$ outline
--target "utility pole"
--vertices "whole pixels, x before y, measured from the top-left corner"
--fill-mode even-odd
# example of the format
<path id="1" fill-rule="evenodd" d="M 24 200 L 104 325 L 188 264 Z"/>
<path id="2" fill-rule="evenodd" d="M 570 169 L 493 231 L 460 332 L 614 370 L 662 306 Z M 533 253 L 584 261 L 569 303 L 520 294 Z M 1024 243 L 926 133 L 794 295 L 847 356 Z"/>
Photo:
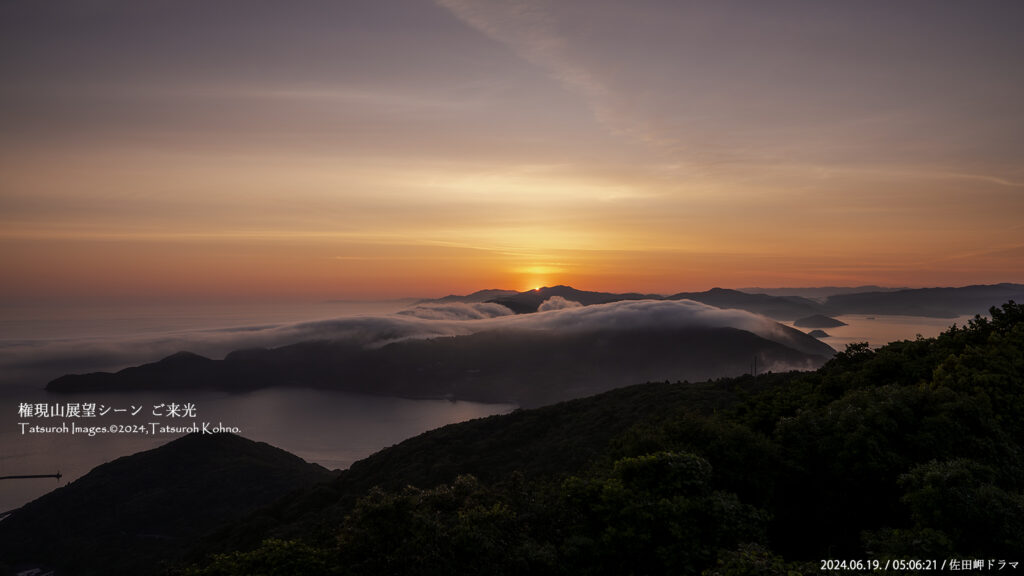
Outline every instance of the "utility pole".
<path id="1" fill-rule="evenodd" d="M 54 478 L 59 481 L 62 476 L 59 472 L 55 474 L 29 475 L 18 475 L 0 476 L 0 480 L 17 479 L 25 479 L 48 478 Z"/>

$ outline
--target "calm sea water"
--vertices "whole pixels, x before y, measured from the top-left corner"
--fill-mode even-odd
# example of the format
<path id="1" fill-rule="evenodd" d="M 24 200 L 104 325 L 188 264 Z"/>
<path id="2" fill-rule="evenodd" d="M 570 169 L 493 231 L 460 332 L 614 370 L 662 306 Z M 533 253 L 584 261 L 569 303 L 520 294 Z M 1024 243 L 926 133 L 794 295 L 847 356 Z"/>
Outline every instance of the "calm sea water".
<path id="1" fill-rule="evenodd" d="M 345 469 L 353 462 L 422 432 L 452 423 L 511 411 L 516 406 L 440 400 L 414 400 L 305 389 L 266 389 L 244 394 L 193 391 L 168 393 L 92 393 L 57 395 L 34 389 L 8 388 L 0 397 L 0 476 L 62 473 L 61 484 L 75 480 L 96 466 L 126 455 L 153 448 L 184 435 L 180 433 L 160 433 L 158 427 L 221 426 L 237 428 L 241 436 L 270 444 L 331 469 Z M 52 479 L 0 481 L 0 512 L 17 507 L 61 485 Z M 96 405 L 97 415 L 93 417 L 23 417 L 18 412 L 22 404 Z M 145 432 L 88 435 L 84 433 L 23 433 L 21 423 L 56 428 L 77 426 L 84 428 L 118 425 Z M 194 417 L 168 417 L 167 405 L 194 405 Z"/>
<path id="2" fill-rule="evenodd" d="M 0 308 L 0 476 L 62 473 L 60 484 L 54 479 L 0 480 L 0 512 L 13 509 L 87 473 L 97 465 L 169 442 L 183 433 L 159 433 L 159 426 L 221 425 L 238 429 L 243 437 L 277 446 L 330 469 L 345 469 L 353 462 L 417 434 L 452 423 L 511 411 L 515 405 L 387 398 L 308 389 L 268 389 L 242 394 L 197 391 L 173 392 L 51 394 L 42 389 L 49 380 L 65 373 L 115 369 L 156 359 L 185 348 L 217 358 L 234 348 L 240 335 L 253 328 L 364 314 L 387 314 L 408 306 L 409 301 L 341 302 L 284 305 L 128 306 L 80 308 Z M 95 405 L 98 412 L 110 408 L 104 417 L 24 417 L 18 409 L 23 405 Z M 51 428 L 132 425 L 151 432 L 107 434 L 28 433 L 20 423 Z M 173 418 L 166 415 L 167 404 L 194 405 L 195 417 Z"/>
<path id="3" fill-rule="evenodd" d="M 409 301 L 255 305 L 128 306 L 81 308 L 0 308 L 0 476 L 62 473 L 61 484 L 72 481 L 96 466 L 119 457 L 155 447 L 179 437 L 181 433 L 159 433 L 159 426 L 221 425 L 238 429 L 242 436 L 274 445 L 331 469 L 344 469 L 356 460 L 422 432 L 451 423 L 511 411 L 513 405 L 388 398 L 304 389 L 267 389 L 241 395 L 215 392 L 51 394 L 42 389 L 46 382 L 65 373 L 110 370 L 157 359 L 184 349 L 219 358 L 239 345 L 250 331 L 269 326 L 364 314 L 387 314 L 407 307 Z M 935 336 L 955 322 L 963 326 L 969 317 L 950 320 L 900 316 L 852 316 L 838 317 L 850 325 L 826 330 L 832 336 L 822 340 L 840 351 L 850 342 L 868 341 L 873 347 L 899 339 Z M 0 513 L 17 507 L 59 486 L 54 480 L 0 480 Z M 64 405 L 71 403 L 111 409 L 106 415 L 90 418 L 26 417 L 18 411 L 23 404 Z M 48 427 L 134 425 L 152 433 L 87 434 L 27 433 L 20 424 Z M 169 403 L 195 406 L 195 416 L 175 419 L 164 414 Z"/>
<path id="4" fill-rule="evenodd" d="M 822 329 L 830 336 L 819 339 L 840 352 L 850 343 L 868 342 L 873 349 L 890 342 L 915 338 L 919 335 L 926 338 L 934 337 L 945 331 L 954 324 L 960 327 L 964 327 L 973 316 L 963 316 L 951 319 L 893 315 L 893 316 L 842 315 L 834 317 L 848 325 L 839 327 Z M 810 328 L 796 328 L 809 333 Z M 785 324 L 792 326 L 792 321 Z"/>

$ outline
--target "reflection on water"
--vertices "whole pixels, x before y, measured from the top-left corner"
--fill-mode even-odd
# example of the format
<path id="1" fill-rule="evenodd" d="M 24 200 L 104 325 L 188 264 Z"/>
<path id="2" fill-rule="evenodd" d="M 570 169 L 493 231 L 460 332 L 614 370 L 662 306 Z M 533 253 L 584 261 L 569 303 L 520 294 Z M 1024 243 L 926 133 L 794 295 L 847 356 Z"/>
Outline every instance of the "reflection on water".
<path id="1" fill-rule="evenodd" d="M 877 316 L 857 315 L 842 315 L 834 317 L 848 325 L 824 330 L 830 337 L 820 339 L 838 351 L 844 350 L 847 344 L 867 341 L 872 348 L 877 348 L 890 342 L 916 338 L 917 334 L 926 338 L 934 337 L 945 331 L 954 324 L 962 328 L 974 316 L 962 316 L 955 318 L 932 318 L 912 316 L 882 315 Z M 812 329 L 796 327 L 796 329 L 807 332 Z M 786 322 L 788 326 L 793 326 L 793 322 Z"/>
<path id="2" fill-rule="evenodd" d="M 52 480 L 4 480 L 0 486 L 0 512 L 15 508 L 65 483 L 77 479 L 96 466 L 125 455 L 154 448 L 181 435 L 108 434 L 95 436 L 56 434 L 21 434 L 19 422 L 58 427 L 65 423 L 82 427 L 135 424 L 151 430 L 150 422 L 169 426 L 220 425 L 239 428 L 241 436 L 270 444 L 331 469 L 344 469 L 355 461 L 422 432 L 456 422 L 512 411 L 514 405 L 389 398 L 307 389 L 266 389 L 244 394 L 190 391 L 54 395 L 37 389 L 4 390 L 0 400 L 0 476 L 30 474 L 64 474 L 59 484 Z M 110 408 L 106 415 L 92 418 L 19 418 L 19 404 L 97 404 L 97 409 Z M 167 418 L 166 404 L 195 404 L 195 418 Z M 154 407 L 165 405 L 155 411 L 163 416 L 154 416 Z"/>

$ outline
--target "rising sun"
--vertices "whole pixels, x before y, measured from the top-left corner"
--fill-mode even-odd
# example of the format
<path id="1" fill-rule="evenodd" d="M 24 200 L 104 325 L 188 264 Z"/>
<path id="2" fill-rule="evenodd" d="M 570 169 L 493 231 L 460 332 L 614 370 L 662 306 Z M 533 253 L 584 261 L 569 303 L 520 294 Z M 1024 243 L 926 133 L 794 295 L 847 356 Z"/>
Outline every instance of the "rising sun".
<path id="1" fill-rule="evenodd" d="M 543 287 L 553 285 L 550 283 L 552 276 L 562 271 L 561 267 L 553 265 L 532 265 L 520 267 L 513 271 L 522 278 L 519 286 L 524 286 L 526 291 L 533 290 L 538 290 Z"/>

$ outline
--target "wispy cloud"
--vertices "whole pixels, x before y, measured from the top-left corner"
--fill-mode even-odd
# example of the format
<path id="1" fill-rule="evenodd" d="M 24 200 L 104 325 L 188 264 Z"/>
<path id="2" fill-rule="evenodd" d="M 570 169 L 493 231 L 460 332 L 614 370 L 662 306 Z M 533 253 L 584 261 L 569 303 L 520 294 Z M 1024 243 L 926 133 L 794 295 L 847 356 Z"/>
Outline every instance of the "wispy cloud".
<path id="1" fill-rule="evenodd" d="M 559 31 L 557 22 L 544 3 L 533 0 L 518 0 L 510 2 L 490 2 L 479 0 L 435 0 L 442 6 L 473 28 L 510 48 L 518 55 L 544 71 L 567 88 L 583 97 L 593 117 L 610 132 L 630 137 L 656 146 L 669 147 L 677 143 L 674 139 L 656 131 L 650 123 L 627 113 L 618 105 L 615 90 L 600 72 L 574 56 L 570 39 Z"/>
<path id="2" fill-rule="evenodd" d="M 979 174 L 955 173 L 938 173 L 939 176 L 957 179 L 972 180 L 995 184 L 999 186 L 1017 188 L 1024 188 L 1024 182 L 1019 182 L 1006 178 L 991 175 Z"/>

